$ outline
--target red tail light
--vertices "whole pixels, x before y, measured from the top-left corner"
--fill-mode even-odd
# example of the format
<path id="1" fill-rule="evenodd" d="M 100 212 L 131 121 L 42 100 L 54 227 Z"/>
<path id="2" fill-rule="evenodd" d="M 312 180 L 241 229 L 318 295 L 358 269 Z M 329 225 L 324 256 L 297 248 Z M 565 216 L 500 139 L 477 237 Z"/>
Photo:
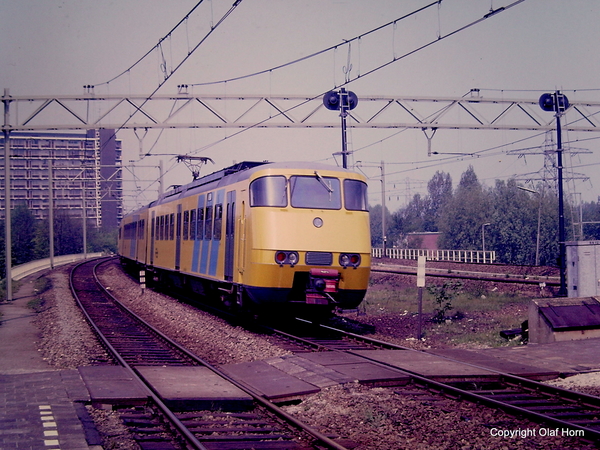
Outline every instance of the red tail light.
<path id="1" fill-rule="evenodd" d="M 299 257 L 298 252 L 292 251 L 277 251 L 275 254 L 275 262 L 281 266 L 286 265 L 295 266 L 299 261 Z"/>
<path id="2" fill-rule="evenodd" d="M 361 262 L 361 258 L 360 254 L 352 254 L 342 253 L 339 258 L 339 262 L 341 266 L 345 268 L 347 267 L 351 267 L 356 268 L 361 265 L 360 264 Z"/>

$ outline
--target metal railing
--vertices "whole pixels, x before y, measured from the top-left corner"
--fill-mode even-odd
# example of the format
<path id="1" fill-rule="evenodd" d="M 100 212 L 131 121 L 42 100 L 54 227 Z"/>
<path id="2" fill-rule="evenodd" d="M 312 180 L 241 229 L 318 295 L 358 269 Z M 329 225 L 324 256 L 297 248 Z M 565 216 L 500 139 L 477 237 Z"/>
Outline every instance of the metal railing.
<path id="1" fill-rule="evenodd" d="M 389 248 L 385 249 L 385 255 L 382 248 L 372 248 L 372 257 L 377 258 L 407 259 L 416 260 L 420 256 L 425 256 L 428 261 L 447 261 L 473 263 L 489 264 L 496 262 L 496 255 L 495 251 L 461 250 L 437 250 L 413 249 Z"/>

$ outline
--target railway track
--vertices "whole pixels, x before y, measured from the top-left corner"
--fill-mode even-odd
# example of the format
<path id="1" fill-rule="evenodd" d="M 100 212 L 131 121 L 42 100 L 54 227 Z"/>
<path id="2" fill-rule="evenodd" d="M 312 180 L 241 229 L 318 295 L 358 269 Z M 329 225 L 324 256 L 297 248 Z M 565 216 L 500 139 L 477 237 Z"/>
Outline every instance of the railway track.
<path id="1" fill-rule="evenodd" d="M 426 267 L 426 277 L 473 280 L 500 283 L 532 285 L 542 285 L 555 287 L 560 285 L 559 277 L 552 276 L 530 275 L 520 275 L 508 273 L 494 272 L 486 272 L 458 269 L 447 269 Z M 417 275 L 417 268 L 413 266 L 409 266 L 392 264 L 379 264 L 371 266 L 371 271 L 377 273 L 389 273 L 403 275 Z"/>
<path id="2" fill-rule="evenodd" d="M 113 363 L 125 367 L 132 376 L 148 386 L 148 405 L 139 406 L 122 411 L 122 419 L 142 449 L 330 449 L 345 450 L 344 446 L 295 419 L 273 404 L 227 377 L 215 368 L 178 345 L 128 310 L 102 287 L 95 274 L 96 267 L 110 259 L 87 261 L 76 265 L 71 272 L 70 280 L 72 292 L 94 330 L 113 359 Z M 226 410 L 174 411 L 167 406 L 151 386 L 140 375 L 139 368 L 150 366 L 201 366 L 206 367 L 247 393 L 254 401 L 249 410 L 241 412 L 235 408 L 231 411 Z"/>
<path id="3" fill-rule="evenodd" d="M 466 381 L 439 381 L 416 372 L 403 370 L 411 375 L 411 383 L 405 388 L 400 387 L 397 392 L 418 387 L 459 400 L 465 400 L 502 410 L 518 417 L 523 417 L 547 426 L 546 432 L 562 436 L 580 437 L 596 443 L 600 443 L 600 398 L 551 386 L 532 380 L 440 356 L 440 358 L 456 363 L 464 364 L 495 373 L 494 377 L 471 377 Z M 306 326 L 304 333 L 295 330 L 294 334 L 277 330 L 272 330 L 281 340 L 292 342 L 295 338 L 298 344 L 309 351 L 349 353 L 382 365 L 400 370 L 392 364 L 387 364 L 375 359 L 370 359 L 360 350 L 379 349 L 400 350 L 408 352 L 419 352 L 416 350 L 384 342 L 323 325 L 314 324 L 309 321 L 297 319 Z"/>

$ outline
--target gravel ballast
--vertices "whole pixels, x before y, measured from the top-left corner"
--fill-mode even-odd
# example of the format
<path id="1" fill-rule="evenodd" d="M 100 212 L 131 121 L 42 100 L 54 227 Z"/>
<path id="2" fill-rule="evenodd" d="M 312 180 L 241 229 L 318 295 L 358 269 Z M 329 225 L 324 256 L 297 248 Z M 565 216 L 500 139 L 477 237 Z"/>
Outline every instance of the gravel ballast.
<path id="1" fill-rule="evenodd" d="M 519 449 L 596 448 L 577 439 L 562 436 L 562 430 L 555 433 L 554 429 L 518 419 L 501 412 L 469 403 L 451 400 L 436 394 L 404 387 L 373 387 L 352 383 L 325 388 L 319 393 L 304 398 L 300 403 L 284 406 L 286 410 L 324 433 L 341 436 L 355 441 L 359 450 L 401 449 Z M 290 354 L 265 337 L 255 334 L 165 295 L 149 290 L 142 293 L 138 284 L 123 273 L 118 264 L 111 264 L 101 271 L 101 278 L 115 296 L 167 335 L 200 356 L 217 365 L 261 360 Z M 53 288 L 43 293 L 44 305 L 36 320 L 41 332 L 40 350 L 51 364 L 61 368 L 75 368 L 105 358 L 104 351 L 91 332 L 69 291 L 67 269 L 57 269 L 49 274 Z M 600 384 L 597 374 L 586 374 L 552 382 L 576 390 L 594 392 Z M 106 429 L 107 413 L 91 414 L 98 418 Z"/>

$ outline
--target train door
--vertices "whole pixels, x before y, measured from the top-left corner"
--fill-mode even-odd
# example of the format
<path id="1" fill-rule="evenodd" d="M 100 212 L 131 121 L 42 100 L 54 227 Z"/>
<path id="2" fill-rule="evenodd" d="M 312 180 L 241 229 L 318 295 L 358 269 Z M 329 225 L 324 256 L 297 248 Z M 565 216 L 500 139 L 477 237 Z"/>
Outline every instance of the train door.
<path id="1" fill-rule="evenodd" d="M 151 220 L 150 241 L 150 249 L 149 262 L 153 267 L 154 261 L 154 257 L 155 235 L 155 230 L 156 212 L 152 210 L 151 216 Z"/>
<path id="2" fill-rule="evenodd" d="M 178 203 L 177 208 L 176 223 L 175 236 L 176 240 L 175 245 L 176 243 L 175 252 L 175 270 L 180 270 L 181 250 L 181 231 L 182 209 L 182 205 Z"/>
<path id="3" fill-rule="evenodd" d="M 225 259 L 224 276 L 226 281 L 233 281 L 234 259 L 234 251 L 235 243 L 234 239 L 235 233 L 235 209 L 236 191 L 227 192 L 226 204 L 225 245 Z"/>
<path id="4" fill-rule="evenodd" d="M 237 254 L 238 264 L 237 269 L 240 276 L 243 276 L 245 263 L 246 239 L 246 221 L 245 202 L 242 200 L 240 205 L 241 207 L 239 223 L 238 230 L 238 256 Z M 244 191 L 240 191 L 242 192 L 242 198 Z"/>

